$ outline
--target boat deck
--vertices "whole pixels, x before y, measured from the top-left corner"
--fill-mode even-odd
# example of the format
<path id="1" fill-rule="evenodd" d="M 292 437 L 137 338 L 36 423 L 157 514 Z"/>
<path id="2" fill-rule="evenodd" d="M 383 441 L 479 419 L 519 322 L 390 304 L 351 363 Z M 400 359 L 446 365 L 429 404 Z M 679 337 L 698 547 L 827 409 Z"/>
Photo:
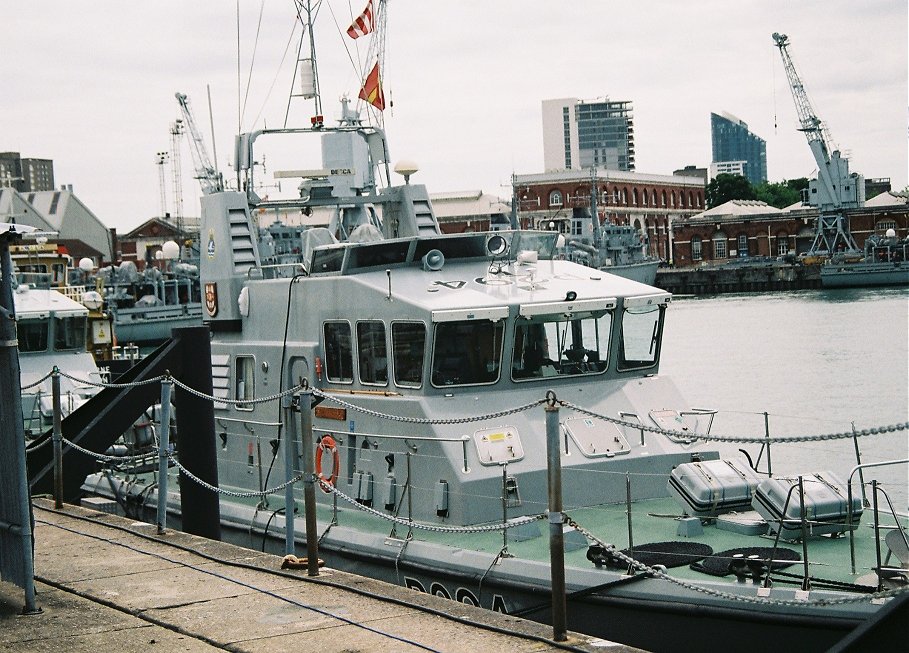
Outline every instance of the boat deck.
<path id="1" fill-rule="evenodd" d="M 632 538 L 635 547 L 664 542 L 697 542 L 709 545 L 714 553 L 748 547 L 773 548 L 775 535 L 747 535 L 718 528 L 714 521 L 708 521 L 697 536 L 679 535 L 681 509 L 671 497 L 634 502 L 632 506 Z M 807 544 L 809 577 L 816 579 L 874 587 L 876 580 L 872 580 L 877 559 L 872 521 L 868 510 L 854 534 L 856 573 L 852 574 L 849 533 L 834 537 L 823 535 L 808 536 Z M 507 542 L 500 532 L 470 533 L 442 533 L 413 528 L 412 536 L 417 540 L 440 543 L 448 546 L 495 555 L 506 545 L 509 554 L 519 559 L 548 563 L 548 522 L 542 519 L 531 524 L 508 530 Z M 630 545 L 625 503 L 565 510 L 568 516 L 599 539 L 624 550 Z M 587 558 L 588 540 L 580 533 L 566 529 L 565 566 L 589 569 L 595 565 Z M 804 571 L 802 543 L 779 538 L 778 548 L 797 554 L 788 558 L 798 561 L 774 576 L 774 582 L 799 584 Z M 348 505 L 340 503 L 337 518 L 338 526 L 378 528 L 380 518 L 363 513 Z M 722 579 L 696 570 L 686 565 L 671 567 L 667 573 L 676 578 L 695 581 L 717 581 Z M 879 545 L 883 562 L 889 550 L 883 538 L 893 529 L 894 521 L 882 517 Z M 331 518 L 328 510 L 320 508 L 319 521 L 322 528 Z M 407 527 L 398 525 L 395 529 L 397 537 L 407 537 Z M 734 583 L 736 578 L 730 574 L 726 579 Z M 783 559 L 787 554 L 779 554 L 776 559 Z"/>

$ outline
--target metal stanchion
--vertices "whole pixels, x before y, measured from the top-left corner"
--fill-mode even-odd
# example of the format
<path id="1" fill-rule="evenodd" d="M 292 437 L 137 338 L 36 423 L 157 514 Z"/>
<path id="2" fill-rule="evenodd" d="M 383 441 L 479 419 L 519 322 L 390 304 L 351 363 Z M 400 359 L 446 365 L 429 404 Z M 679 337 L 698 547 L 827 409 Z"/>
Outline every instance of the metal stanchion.
<path id="1" fill-rule="evenodd" d="M 170 434 L 171 396 L 173 385 L 173 381 L 166 381 L 161 384 L 161 432 L 159 436 L 159 460 L 157 506 L 157 534 L 162 534 L 166 531 L 167 509 L 169 452 L 170 446 L 169 440 Z"/>
<path id="2" fill-rule="evenodd" d="M 53 447 L 54 489 L 55 509 L 63 509 L 63 473 L 62 450 L 62 416 L 60 382 L 60 371 L 55 365 L 52 371 L 52 395 L 53 417 L 53 432 L 52 437 Z"/>
<path id="3" fill-rule="evenodd" d="M 564 545 L 560 454 L 559 445 L 559 411 L 554 391 L 548 391 L 545 408 L 546 428 L 549 517 L 549 535 L 551 579 L 553 639 L 557 641 L 567 641 L 567 607 L 564 562 Z"/>
<path id="4" fill-rule="evenodd" d="M 307 387 L 300 396 L 302 453 L 303 459 L 305 520 L 307 551 L 307 575 L 312 576 L 318 576 L 318 544 L 315 491 L 315 471 L 314 448 L 312 424 L 312 392 Z"/>
<path id="5" fill-rule="evenodd" d="M 285 482 L 288 482 L 285 488 L 285 554 L 290 555 L 295 553 L 295 517 L 296 505 L 293 486 L 289 481 L 293 478 L 296 465 L 296 442 L 297 438 L 296 427 L 296 421 L 294 417 L 294 405 L 299 396 L 286 396 L 282 399 L 285 429 L 284 438 L 284 448 Z"/>

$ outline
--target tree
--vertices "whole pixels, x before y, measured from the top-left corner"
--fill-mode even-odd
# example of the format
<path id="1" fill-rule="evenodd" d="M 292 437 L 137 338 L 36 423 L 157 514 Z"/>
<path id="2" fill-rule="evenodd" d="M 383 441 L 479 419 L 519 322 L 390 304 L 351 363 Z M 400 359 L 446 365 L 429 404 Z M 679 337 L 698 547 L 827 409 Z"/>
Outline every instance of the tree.
<path id="1" fill-rule="evenodd" d="M 740 175 L 721 173 L 708 183 L 706 190 L 706 203 L 708 208 L 713 208 L 731 200 L 739 199 L 744 200 L 755 200 L 756 196 L 753 188 L 746 178 Z"/>
<path id="2" fill-rule="evenodd" d="M 782 209 L 795 203 L 801 199 L 801 191 L 807 188 L 808 184 L 808 179 L 803 177 L 791 180 L 784 180 L 781 182 L 764 182 L 753 189 L 757 199 L 763 201 L 769 205 Z"/>

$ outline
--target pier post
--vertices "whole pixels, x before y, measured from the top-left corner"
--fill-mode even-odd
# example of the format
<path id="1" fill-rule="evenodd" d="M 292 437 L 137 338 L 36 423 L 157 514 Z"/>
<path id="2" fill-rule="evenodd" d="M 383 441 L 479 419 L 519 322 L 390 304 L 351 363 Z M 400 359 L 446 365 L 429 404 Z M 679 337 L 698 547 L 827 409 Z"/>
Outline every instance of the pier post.
<path id="1" fill-rule="evenodd" d="M 288 482 L 293 478 L 296 465 L 296 442 L 297 436 L 294 409 L 295 396 L 286 396 L 282 399 L 283 411 L 283 417 L 285 425 L 284 444 L 285 482 L 289 484 L 285 485 L 285 554 L 290 555 L 295 554 L 295 521 L 296 503 L 294 497 L 294 487 Z"/>
<path id="2" fill-rule="evenodd" d="M 217 488 L 218 482 L 214 412 L 213 402 L 207 398 L 213 395 L 213 385 L 211 371 L 211 351 L 209 329 L 203 326 L 172 329 L 173 337 L 180 341 L 183 369 L 181 382 L 196 392 L 191 392 L 178 386 L 175 392 L 180 456 L 181 463 L 189 472 L 209 485 Z M 185 532 L 216 540 L 221 540 L 220 523 L 219 496 L 218 492 L 198 484 L 181 471 L 179 478 L 181 503 L 182 527 Z"/>
<path id="3" fill-rule="evenodd" d="M 60 380 L 60 371 L 55 365 L 52 371 L 52 392 L 53 426 L 52 438 L 53 448 L 54 483 L 54 492 L 55 508 L 59 510 L 63 508 L 63 472 L 62 449 L 62 414 Z"/>
<path id="4" fill-rule="evenodd" d="M 163 534 L 166 529 L 167 513 L 168 477 L 170 434 L 171 396 L 173 385 L 173 381 L 166 381 L 161 384 L 161 433 L 159 439 L 159 461 L 157 503 L 157 534 Z"/>
<path id="5" fill-rule="evenodd" d="M 304 479 L 304 503 L 307 552 L 307 576 L 318 576 L 318 540 L 316 515 L 314 447 L 312 413 L 313 407 L 311 390 L 307 389 L 300 395 L 301 435 Z"/>
<path id="6" fill-rule="evenodd" d="M 34 577 L 34 546 L 26 465 L 25 439 L 21 400 L 20 370 L 12 282 L 14 276 L 9 244 L 18 240 L 17 225 L 0 225 L 0 553 L 0 580 L 11 582 L 24 590 L 24 614 L 37 613 Z M 27 230 L 31 227 L 20 227 Z"/>
<path id="7" fill-rule="evenodd" d="M 554 641 L 567 641 L 567 609 L 564 561 L 564 546 L 561 475 L 559 439 L 559 409 L 553 392 L 549 390 L 545 407 L 546 431 L 549 527 L 553 637 Z"/>

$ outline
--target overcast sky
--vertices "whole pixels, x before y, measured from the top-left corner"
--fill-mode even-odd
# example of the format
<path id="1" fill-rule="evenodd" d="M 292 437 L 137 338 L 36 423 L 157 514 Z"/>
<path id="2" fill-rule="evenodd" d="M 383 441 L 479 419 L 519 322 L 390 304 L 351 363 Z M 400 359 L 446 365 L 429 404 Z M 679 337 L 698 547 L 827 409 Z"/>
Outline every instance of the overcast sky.
<path id="1" fill-rule="evenodd" d="M 411 159 L 422 167 L 416 178 L 434 193 L 476 189 L 508 198 L 510 175 L 543 172 L 541 100 L 561 97 L 608 98 L 633 102 L 637 171 L 664 175 L 686 165 L 707 166 L 711 157 L 709 113 L 726 111 L 738 117 L 766 141 L 770 181 L 813 175 L 816 167 L 798 121 L 772 32 L 789 34 L 792 54 L 816 110 L 855 171 L 869 177 L 890 177 L 895 190 L 907 186 L 907 6 L 905 0 L 729 0 L 608 2 L 604 0 L 389 0 L 385 77 L 386 99 L 394 104 L 384 112 L 393 161 Z M 125 232 L 161 212 L 156 152 L 171 149 L 169 126 L 179 115 L 174 92 L 187 93 L 210 151 L 216 148 L 219 167 L 228 174 L 238 117 L 237 3 L 226 0 L 86 1 L 0 0 L 2 59 L 0 95 L 0 151 L 18 151 L 25 157 L 54 159 L 56 184 L 72 184 L 76 195 L 106 224 Z M 240 66 L 245 107 L 242 130 L 283 124 L 298 30 L 282 67 L 294 20 L 293 0 L 266 0 L 259 26 L 260 0 L 240 0 Z M 359 92 L 359 77 L 350 61 L 365 54 L 343 31 L 366 0 L 325 0 L 316 30 L 324 113 L 329 123 L 338 117 L 338 97 Z M 199 186 L 191 177 L 191 154 L 185 142 L 182 151 L 184 214 L 198 215 Z M 303 127 L 312 112 L 309 105 L 295 102 L 290 123 Z M 205 86 L 211 87 L 216 143 L 213 149 Z M 167 197 L 172 202 L 173 183 L 168 170 Z M 250 66 L 258 28 L 259 38 L 251 75 Z"/>

